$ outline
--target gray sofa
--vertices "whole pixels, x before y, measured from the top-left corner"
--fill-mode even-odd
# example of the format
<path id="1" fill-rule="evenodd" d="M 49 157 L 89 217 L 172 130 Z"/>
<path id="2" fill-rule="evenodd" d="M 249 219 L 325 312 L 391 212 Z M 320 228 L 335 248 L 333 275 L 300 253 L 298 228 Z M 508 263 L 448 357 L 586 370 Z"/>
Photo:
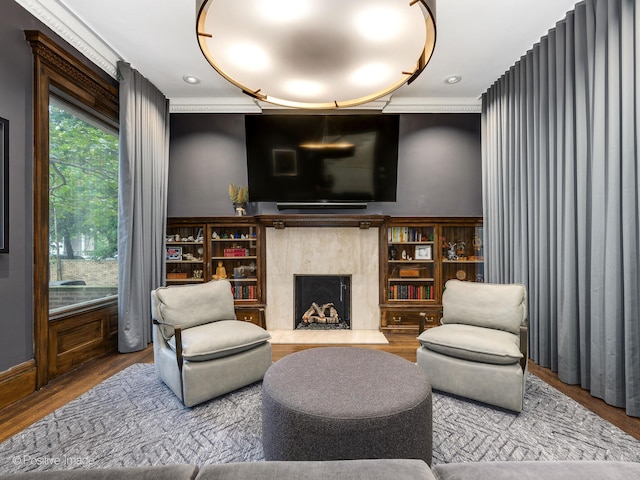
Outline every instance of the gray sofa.
<path id="1" fill-rule="evenodd" d="M 521 480 L 640 480 L 640 463 L 583 461 L 559 462 L 477 462 L 436 465 L 431 470 L 423 460 L 398 459 L 364 460 L 297 462 L 257 462 L 218 464 L 198 467 L 193 465 L 179 465 L 112 469 L 66 470 L 0 475 L 0 480 L 203 480 L 239 480 L 258 479 L 281 480 L 317 480 L 334 479 L 363 480 Z"/>

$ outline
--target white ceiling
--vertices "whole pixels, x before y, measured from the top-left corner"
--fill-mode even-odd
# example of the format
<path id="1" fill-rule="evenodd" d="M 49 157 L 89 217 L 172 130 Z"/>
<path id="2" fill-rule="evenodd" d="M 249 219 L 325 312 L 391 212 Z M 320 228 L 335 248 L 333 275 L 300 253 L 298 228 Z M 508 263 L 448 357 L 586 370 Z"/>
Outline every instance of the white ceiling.
<path id="1" fill-rule="evenodd" d="M 199 49 L 195 32 L 196 0 L 110 0 L 106 2 L 91 0 L 15 0 L 114 77 L 118 59 L 128 62 L 161 90 L 170 101 L 172 112 L 249 112 L 274 107 L 253 100 L 225 80 L 212 69 Z M 435 52 L 424 72 L 410 85 L 403 86 L 387 98 L 372 103 L 364 108 L 382 109 L 386 112 L 479 112 L 480 97 L 489 87 L 575 6 L 577 0 L 438 0 L 436 11 L 437 37 Z M 182 80 L 184 75 L 193 75 L 202 79 L 199 85 L 189 85 Z M 444 79 L 451 75 L 462 75 L 462 81 L 454 85 L 445 84 Z M 237 0 L 239 7 L 247 0 Z"/>

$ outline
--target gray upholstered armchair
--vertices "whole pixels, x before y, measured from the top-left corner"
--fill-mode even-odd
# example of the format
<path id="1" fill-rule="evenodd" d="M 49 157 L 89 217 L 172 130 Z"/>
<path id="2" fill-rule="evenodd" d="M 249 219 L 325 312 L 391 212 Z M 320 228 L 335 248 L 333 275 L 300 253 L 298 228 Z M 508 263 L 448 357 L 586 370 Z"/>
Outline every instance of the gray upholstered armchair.
<path id="1" fill-rule="evenodd" d="M 527 298 L 525 286 L 518 284 L 488 284 L 450 280 L 446 284 L 443 296 L 443 310 L 442 325 L 425 330 L 418 338 L 421 346 L 417 349 L 417 363 L 427 374 L 434 389 L 439 390 L 518 412 L 522 411 L 527 371 Z"/>
<path id="2" fill-rule="evenodd" d="M 204 284 L 161 287 L 151 292 L 153 324 L 154 358 L 156 373 L 171 390 L 181 399 L 185 406 L 192 406 L 260 380 L 272 362 L 270 336 L 265 330 L 255 324 L 236 320 L 233 297 L 229 280 L 215 280 Z"/>

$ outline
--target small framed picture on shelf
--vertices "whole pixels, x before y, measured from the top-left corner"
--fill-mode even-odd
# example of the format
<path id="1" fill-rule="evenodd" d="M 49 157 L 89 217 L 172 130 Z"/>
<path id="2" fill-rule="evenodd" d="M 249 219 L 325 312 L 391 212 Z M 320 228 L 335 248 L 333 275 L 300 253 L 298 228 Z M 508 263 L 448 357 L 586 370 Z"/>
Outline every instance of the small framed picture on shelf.
<path id="1" fill-rule="evenodd" d="M 166 260 L 182 260 L 182 247 L 167 247 L 166 250 Z"/>
<path id="2" fill-rule="evenodd" d="M 432 251 L 432 245 L 415 245 L 415 254 L 414 256 L 415 260 L 433 260 Z"/>

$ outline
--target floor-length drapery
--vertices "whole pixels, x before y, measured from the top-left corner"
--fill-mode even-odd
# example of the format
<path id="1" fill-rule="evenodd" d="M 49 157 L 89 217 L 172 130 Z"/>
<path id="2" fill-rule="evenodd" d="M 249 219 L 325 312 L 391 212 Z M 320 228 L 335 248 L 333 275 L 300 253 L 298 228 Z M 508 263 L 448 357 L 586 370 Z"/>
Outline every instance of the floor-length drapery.
<path id="1" fill-rule="evenodd" d="M 165 234 L 169 139 L 169 103 L 161 92 L 128 64 L 119 61 L 120 87 L 120 172 L 119 195 L 118 252 L 119 271 L 118 346 L 120 352 L 129 352 L 144 349 L 151 341 L 150 291 L 162 284 L 164 264 L 164 238 Z"/>
<path id="2" fill-rule="evenodd" d="M 530 293 L 530 353 L 534 361 L 557 372 L 565 383 L 579 384 L 610 404 L 626 408 L 628 415 L 640 416 L 640 179 L 639 155 L 640 111 L 640 72 L 637 66 L 640 55 L 640 15 L 635 0 L 589 0 L 576 4 L 576 8 L 483 95 L 483 193 L 485 225 L 486 278 L 494 282 L 525 282 Z"/>

